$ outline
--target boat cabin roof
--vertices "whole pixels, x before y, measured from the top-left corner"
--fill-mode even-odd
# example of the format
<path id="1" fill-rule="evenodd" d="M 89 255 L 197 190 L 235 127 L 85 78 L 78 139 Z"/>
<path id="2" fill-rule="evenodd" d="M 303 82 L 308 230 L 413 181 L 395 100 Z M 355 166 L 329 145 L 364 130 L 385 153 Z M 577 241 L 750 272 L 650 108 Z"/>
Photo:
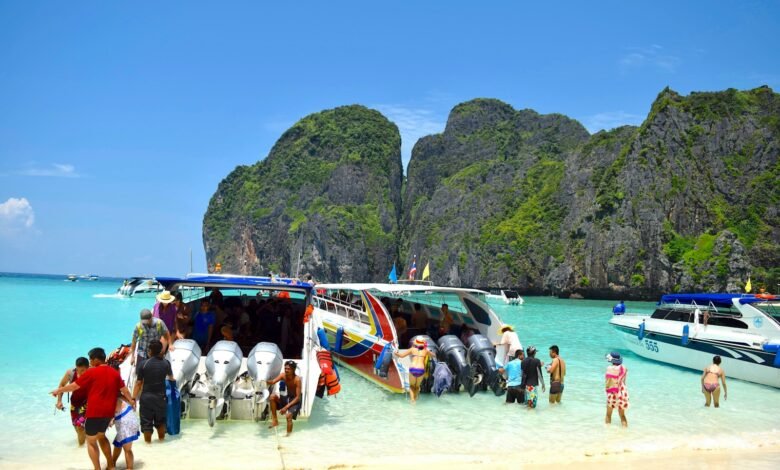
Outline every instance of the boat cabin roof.
<path id="1" fill-rule="evenodd" d="M 181 286 L 190 287 L 201 287 L 208 290 L 213 288 L 226 289 L 278 290 L 299 292 L 307 296 L 311 293 L 313 286 L 308 283 L 289 278 L 277 278 L 253 276 L 244 276 L 225 274 L 189 274 L 183 278 L 167 277 L 159 277 L 155 279 L 169 291 Z"/>

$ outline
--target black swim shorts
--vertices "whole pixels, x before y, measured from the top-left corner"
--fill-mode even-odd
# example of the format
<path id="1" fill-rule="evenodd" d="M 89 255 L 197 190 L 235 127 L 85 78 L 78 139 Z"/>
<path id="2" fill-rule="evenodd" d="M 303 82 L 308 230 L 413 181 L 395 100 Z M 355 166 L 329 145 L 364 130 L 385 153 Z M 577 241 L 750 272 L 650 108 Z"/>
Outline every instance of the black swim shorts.
<path id="1" fill-rule="evenodd" d="M 87 418 L 84 427 L 86 436 L 94 436 L 100 433 L 105 433 L 112 418 Z"/>
<path id="2" fill-rule="evenodd" d="M 140 401 L 140 416 L 141 432 L 147 433 L 161 426 L 166 426 L 167 412 L 167 404 L 165 396 L 146 394 L 142 393 Z"/>
<path id="3" fill-rule="evenodd" d="M 300 410 L 300 402 L 288 408 L 288 411 L 292 413 L 292 418 L 296 420 Z M 283 396 L 285 397 L 280 397 L 278 407 L 280 409 L 287 405 L 293 398 L 287 396 Z"/>
<path id="4" fill-rule="evenodd" d="M 524 401 L 525 396 L 524 387 L 520 385 L 515 386 L 508 386 L 507 388 L 506 403 L 514 403 L 515 401 L 520 404 L 523 404 L 525 400 Z"/>

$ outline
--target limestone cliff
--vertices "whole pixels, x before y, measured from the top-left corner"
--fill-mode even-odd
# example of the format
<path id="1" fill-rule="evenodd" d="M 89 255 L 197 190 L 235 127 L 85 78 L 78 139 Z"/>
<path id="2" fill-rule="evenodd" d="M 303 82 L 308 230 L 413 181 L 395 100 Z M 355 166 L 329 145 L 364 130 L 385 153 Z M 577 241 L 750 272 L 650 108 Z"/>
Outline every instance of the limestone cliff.
<path id="1" fill-rule="evenodd" d="M 239 166 L 220 183 L 204 217 L 203 238 L 209 264 L 221 263 L 224 272 L 262 275 L 281 272 L 290 275 L 310 273 L 317 279 L 352 281 L 376 280 L 385 276 L 397 256 L 398 220 L 400 215 L 402 174 L 398 128 L 379 113 L 361 106 L 345 106 L 307 116 L 283 134 L 265 159 L 251 166 Z"/>

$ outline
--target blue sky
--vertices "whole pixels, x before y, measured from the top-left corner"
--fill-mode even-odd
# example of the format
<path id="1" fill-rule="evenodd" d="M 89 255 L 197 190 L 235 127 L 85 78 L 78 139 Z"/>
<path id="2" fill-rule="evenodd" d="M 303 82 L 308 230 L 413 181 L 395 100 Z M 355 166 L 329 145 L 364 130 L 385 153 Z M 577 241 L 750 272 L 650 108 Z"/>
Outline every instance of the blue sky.
<path id="1" fill-rule="evenodd" d="M 219 182 L 236 166 L 262 160 L 283 131 L 305 115 L 336 106 L 357 103 L 378 109 L 400 126 L 405 164 L 418 137 L 443 130 L 449 110 L 458 103 L 478 97 L 496 97 L 520 109 L 562 113 L 581 121 L 590 131 L 641 122 L 658 92 L 667 85 L 680 92 L 751 88 L 764 84 L 780 90 L 780 62 L 777 33 L 780 29 L 780 2 L 622 2 L 403 2 L 273 2 L 118 2 L 0 1 L 0 271 L 116 275 L 180 275 L 189 270 L 189 249 L 193 250 L 195 271 L 205 269 L 201 232 L 202 216 Z"/>

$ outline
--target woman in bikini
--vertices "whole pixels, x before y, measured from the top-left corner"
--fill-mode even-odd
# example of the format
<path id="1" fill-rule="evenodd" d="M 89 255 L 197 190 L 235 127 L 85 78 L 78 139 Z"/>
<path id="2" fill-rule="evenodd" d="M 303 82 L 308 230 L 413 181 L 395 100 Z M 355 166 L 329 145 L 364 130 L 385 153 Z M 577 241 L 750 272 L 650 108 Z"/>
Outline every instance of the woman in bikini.
<path id="1" fill-rule="evenodd" d="M 427 342 L 419 336 L 414 339 L 413 347 L 403 351 L 394 353 L 395 356 L 401 358 L 411 355 L 411 365 L 409 368 L 409 374 L 410 398 L 412 403 L 415 403 L 419 393 L 421 383 L 424 378 L 426 371 L 427 357 L 435 358 L 434 353 L 427 348 Z"/>
<path id="2" fill-rule="evenodd" d="M 714 401 L 714 406 L 719 408 L 720 387 L 718 380 L 720 379 L 723 388 L 724 396 L 724 400 L 727 399 L 727 388 L 724 370 L 720 367 L 721 361 L 721 357 L 716 355 L 713 359 L 713 364 L 704 369 L 701 379 L 702 387 L 702 392 L 705 396 L 705 406 L 709 407 L 711 402 Z"/>
<path id="3" fill-rule="evenodd" d="M 625 412 L 629 405 L 629 398 L 626 383 L 627 371 L 626 367 L 622 365 L 622 356 L 617 352 L 613 352 L 607 355 L 607 360 L 612 363 L 607 367 L 605 376 L 606 380 L 607 406 L 605 424 L 611 424 L 611 418 L 613 409 L 617 408 L 621 421 L 622 427 L 627 427 L 627 420 Z"/>

